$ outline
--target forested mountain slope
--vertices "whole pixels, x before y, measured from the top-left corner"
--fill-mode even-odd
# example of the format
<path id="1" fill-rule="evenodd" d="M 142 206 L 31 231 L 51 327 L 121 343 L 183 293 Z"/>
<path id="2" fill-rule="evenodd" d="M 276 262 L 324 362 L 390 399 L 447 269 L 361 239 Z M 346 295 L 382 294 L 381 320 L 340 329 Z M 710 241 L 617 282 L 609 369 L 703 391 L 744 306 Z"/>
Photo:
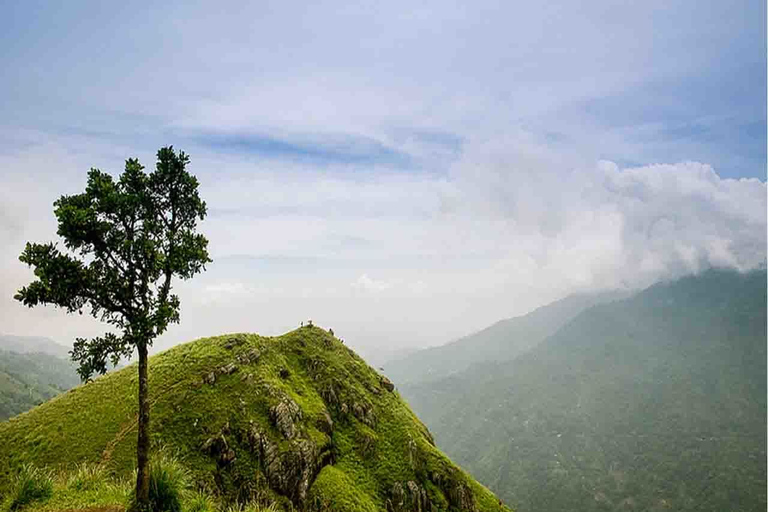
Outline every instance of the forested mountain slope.
<path id="1" fill-rule="evenodd" d="M 410 354 L 405 357 L 386 363 L 385 368 L 387 375 L 399 386 L 408 386 L 441 379 L 462 371 L 477 363 L 511 360 L 537 344 L 586 309 L 594 305 L 624 298 L 630 294 L 626 292 L 613 291 L 597 293 L 576 294 L 539 308 L 525 315 L 500 321 L 476 333 L 443 345 L 429 348 Z"/>
<path id="2" fill-rule="evenodd" d="M 58 394 L 79 384 L 80 380 L 72 363 L 68 361 L 46 353 L 22 353 L 0 350 L 0 422 L 42 403 Z"/>
<path id="3" fill-rule="evenodd" d="M 715 270 L 654 286 L 626 300 L 603 304 L 586 310 L 538 345 L 510 362 L 478 365 L 448 379 L 400 389 L 410 404 L 431 429 L 441 447 L 462 466 L 521 511 L 675 510 L 680 511 L 766 511 L 766 274 L 764 270 L 741 274 L 733 271 Z"/>

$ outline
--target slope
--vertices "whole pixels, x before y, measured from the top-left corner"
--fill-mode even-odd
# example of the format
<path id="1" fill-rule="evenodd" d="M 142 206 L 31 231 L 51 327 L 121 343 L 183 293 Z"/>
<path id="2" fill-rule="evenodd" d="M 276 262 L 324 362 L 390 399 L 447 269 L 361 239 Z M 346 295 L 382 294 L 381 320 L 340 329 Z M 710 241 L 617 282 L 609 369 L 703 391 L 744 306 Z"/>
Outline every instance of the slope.
<path id="1" fill-rule="evenodd" d="M 632 298 L 591 308 L 527 353 L 509 363 L 480 365 L 454 377 L 407 390 L 407 399 L 433 431 L 447 453 L 521 511 L 546 510 L 590 511 L 597 510 L 721 510 L 764 511 L 766 507 L 766 271 L 744 274 L 716 270 L 652 287 Z"/>
<path id="2" fill-rule="evenodd" d="M 487 362 L 513 359 L 543 340 L 584 310 L 594 305 L 620 299 L 628 295 L 624 292 L 613 291 L 587 294 L 576 294 L 539 308 L 523 316 L 502 320 L 476 333 L 443 345 L 422 350 L 386 364 L 386 373 L 400 388 L 431 381 L 435 381 L 465 370 L 474 364 Z"/>
<path id="3" fill-rule="evenodd" d="M 49 338 L 36 336 L 20 336 L 0 334 L 0 350 L 10 351 L 22 354 L 33 353 L 43 353 L 63 359 L 68 359 L 68 348 L 54 341 Z"/>
<path id="4" fill-rule="evenodd" d="M 72 363 L 45 353 L 19 353 L 0 350 L 0 422 L 29 409 L 76 385 L 81 382 Z"/>
<path id="5" fill-rule="evenodd" d="M 353 511 L 467 510 L 474 511 L 508 510 L 491 493 L 454 465 L 435 447 L 429 432 L 399 397 L 391 383 L 377 373 L 338 340 L 319 327 L 305 327 L 276 338 L 240 334 L 204 339 L 176 347 L 150 358 L 150 392 L 153 445 L 173 453 L 191 470 L 202 490 L 223 496 L 230 501 L 274 501 L 285 509 Z M 58 396 L 49 402 L 0 425 L 0 490 L 8 485 L 10 475 L 25 462 L 54 467 L 86 462 L 101 463 L 117 475 L 128 475 L 133 467 L 136 441 L 136 365 L 132 365 Z"/>

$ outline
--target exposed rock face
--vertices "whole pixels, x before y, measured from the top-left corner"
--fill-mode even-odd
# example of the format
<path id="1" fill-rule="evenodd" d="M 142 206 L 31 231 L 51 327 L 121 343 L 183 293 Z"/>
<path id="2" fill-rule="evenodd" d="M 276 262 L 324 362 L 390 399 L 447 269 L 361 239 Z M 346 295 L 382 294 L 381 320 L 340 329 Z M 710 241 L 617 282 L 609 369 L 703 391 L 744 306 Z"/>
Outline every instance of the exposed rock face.
<path id="1" fill-rule="evenodd" d="M 281 449 L 279 444 L 274 442 L 256 427 L 252 426 L 248 434 L 248 440 L 251 450 L 258 455 L 261 462 L 262 468 L 271 488 L 288 497 L 295 503 L 301 506 L 306 500 L 309 488 L 320 469 L 330 462 L 330 452 L 322 452 L 311 440 L 302 438 L 292 440 L 287 448 Z"/>
<path id="2" fill-rule="evenodd" d="M 431 512 L 433 508 L 426 491 L 414 481 L 407 481 L 404 487 L 399 481 L 395 483 L 390 491 L 390 497 L 386 502 L 387 512 Z"/>
<path id="3" fill-rule="evenodd" d="M 297 424 L 302 418 L 302 412 L 300 408 L 294 401 L 286 397 L 276 405 L 270 408 L 270 419 L 286 439 L 293 439 L 297 433 Z"/>
<path id="4" fill-rule="evenodd" d="M 334 423 L 329 413 L 325 411 L 322 416 L 317 422 L 317 428 L 322 432 L 330 436 L 333 434 Z"/>

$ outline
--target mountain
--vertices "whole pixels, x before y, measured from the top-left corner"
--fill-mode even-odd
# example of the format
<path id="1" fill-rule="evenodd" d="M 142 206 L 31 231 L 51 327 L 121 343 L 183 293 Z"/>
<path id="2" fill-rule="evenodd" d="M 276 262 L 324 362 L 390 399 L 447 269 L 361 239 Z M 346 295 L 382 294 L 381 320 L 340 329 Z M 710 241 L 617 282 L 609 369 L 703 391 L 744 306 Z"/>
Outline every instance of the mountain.
<path id="1" fill-rule="evenodd" d="M 658 284 L 628 299 L 597 305 L 582 312 L 549 337 L 510 362 L 481 364 L 439 381 L 400 388 L 410 404 L 431 429 L 445 452 L 520 511 L 662 511 L 766 511 L 766 274 L 764 270 L 741 274 L 734 271 L 713 270 L 672 282 Z"/>
<path id="2" fill-rule="evenodd" d="M 613 291 L 609 292 L 576 294 L 537 309 L 523 316 L 502 320 L 481 331 L 444 345 L 425 349 L 386 363 L 385 368 L 387 375 L 399 386 L 407 386 L 438 380 L 465 370 L 474 364 L 486 362 L 511 360 L 536 345 L 584 310 L 595 305 L 624 298 L 630 294 L 626 292 Z"/>
<path id="3" fill-rule="evenodd" d="M 26 354 L 0 350 L 0 422 L 50 399 L 58 394 L 79 384 L 80 380 L 72 363 L 45 353 L 36 353 Z"/>
<path id="4" fill-rule="evenodd" d="M 38 353 L 42 353 L 58 357 L 62 359 L 69 359 L 68 353 L 69 349 L 65 346 L 57 343 L 49 338 L 33 336 L 17 336 L 0 334 L 0 350 L 15 352 L 21 354 Z"/>
<path id="5" fill-rule="evenodd" d="M 149 358 L 152 445 L 175 454 L 193 474 L 195 482 L 204 490 L 231 501 L 253 499 L 274 501 L 284 510 L 383 511 L 508 511 L 495 496 L 455 465 L 435 446 L 431 434 L 401 399 L 390 381 L 376 372 L 340 341 L 317 326 L 301 328 L 274 339 L 244 333 L 204 339 L 181 345 Z M 24 462 L 46 467 L 69 466 L 84 462 L 99 463 L 114 475 L 129 477 L 135 462 L 137 414 L 137 368 L 134 364 L 69 391 L 40 406 L 0 424 L 0 495 Z"/>

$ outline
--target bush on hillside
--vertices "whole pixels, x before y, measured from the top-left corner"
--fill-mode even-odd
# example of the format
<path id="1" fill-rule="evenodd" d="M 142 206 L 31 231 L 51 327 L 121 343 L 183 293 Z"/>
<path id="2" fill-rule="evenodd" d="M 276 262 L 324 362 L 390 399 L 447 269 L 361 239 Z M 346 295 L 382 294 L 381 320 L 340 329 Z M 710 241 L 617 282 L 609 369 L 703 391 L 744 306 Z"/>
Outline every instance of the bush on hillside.
<path id="1" fill-rule="evenodd" d="M 189 471 L 176 459 L 164 453 L 159 453 L 150 461 L 149 510 L 160 512 L 182 512 L 182 497 L 190 489 L 191 477 Z M 135 495 L 131 499 L 128 509 L 132 511 L 138 511 Z M 136 472 L 134 472 L 134 480 L 136 477 Z"/>
<path id="2" fill-rule="evenodd" d="M 30 464 L 25 464 L 14 478 L 14 482 L 9 494 L 8 510 L 13 511 L 19 510 L 27 505 L 36 501 L 43 501 L 51 497 L 53 490 L 53 480 L 49 472 L 37 468 Z"/>

